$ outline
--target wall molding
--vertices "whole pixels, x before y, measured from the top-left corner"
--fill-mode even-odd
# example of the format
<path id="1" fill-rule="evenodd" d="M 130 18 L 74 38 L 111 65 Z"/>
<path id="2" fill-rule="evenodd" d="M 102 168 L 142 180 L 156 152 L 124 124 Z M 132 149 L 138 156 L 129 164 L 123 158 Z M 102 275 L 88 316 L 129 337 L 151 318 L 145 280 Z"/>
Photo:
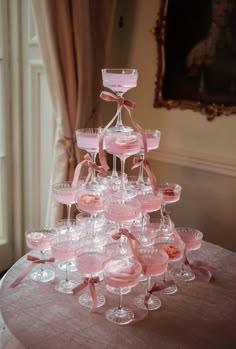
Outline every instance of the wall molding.
<path id="1" fill-rule="evenodd" d="M 190 151 L 188 151 L 181 149 L 161 148 L 157 150 L 150 152 L 148 156 L 150 160 L 155 161 L 159 161 L 165 163 L 173 164 L 177 165 L 205 171 L 212 172 L 218 174 L 236 177 L 236 157 L 223 157 L 210 154 Z"/>

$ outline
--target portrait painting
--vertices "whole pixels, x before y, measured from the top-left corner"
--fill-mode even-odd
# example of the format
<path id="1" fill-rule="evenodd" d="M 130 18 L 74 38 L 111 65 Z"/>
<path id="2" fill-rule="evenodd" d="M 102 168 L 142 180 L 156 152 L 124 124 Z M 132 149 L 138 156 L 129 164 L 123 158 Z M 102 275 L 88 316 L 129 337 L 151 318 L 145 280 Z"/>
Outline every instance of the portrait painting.
<path id="1" fill-rule="evenodd" d="M 162 0 L 155 30 L 158 52 L 158 64 L 154 106 L 159 107 L 191 109 L 199 111 L 207 115 L 208 120 L 213 120 L 216 116 L 232 114 L 236 112 L 236 5 L 236 0 Z"/>

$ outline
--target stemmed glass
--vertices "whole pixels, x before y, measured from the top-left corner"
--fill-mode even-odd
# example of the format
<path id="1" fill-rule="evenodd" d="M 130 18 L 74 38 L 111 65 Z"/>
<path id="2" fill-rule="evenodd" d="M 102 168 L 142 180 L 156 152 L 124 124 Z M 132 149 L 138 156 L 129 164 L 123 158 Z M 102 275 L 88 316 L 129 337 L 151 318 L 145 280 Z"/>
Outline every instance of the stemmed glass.
<path id="1" fill-rule="evenodd" d="M 135 88 L 137 85 L 138 73 L 137 69 L 111 69 L 102 69 L 102 74 L 103 86 L 109 89 L 115 93 L 118 97 L 122 97 L 126 92 L 132 88 Z M 109 130 L 119 132 L 126 132 L 132 131 L 132 127 L 124 126 L 122 120 L 121 111 L 119 113 L 115 127 L 110 127 Z M 111 177 L 114 179 L 118 177 L 118 174 L 116 170 L 116 156 L 117 155 L 113 154 L 113 168 Z"/>
<path id="2" fill-rule="evenodd" d="M 147 276 L 147 284 L 146 295 L 151 288 L 151 276 L 159 276 L 165 273 L 167 269 L 168 263 L 169 258 L 167 254 L 158 247 L 154 246 L 149 246 L 147 247 L 143 247 L 138 249 L 139 261 L 141 263 L 143 270 L 143 275 Z M 154 310 L 158 309 L 161 305 L 161 301 L 156 295 L 151 295 L 148 300 L 147 305 L 149 310 Z M 146 296 L 141 294 L 135 298 L 134 302 L 136 306 L 142 309 L 146 308 L 144 301 Z"/>
<path id="3" fill-rule="evenodd" d="M 165 252 L 168 255 L 169 259 L 169 263 L 174 263 L 179 261 L 182 260 L 185 246 L 184 242 L 175 234 L 173 233 L 170 235 L 163 235 L 161 234 L 155 238 L 153 246 L 158 248 Z M 167 295 L 176 293 L 178 289 L 176 285 L 173 285 L 168 287 L 161 291 L 162 293 Z M 164 277 L 163 282 L 167 281 L 167 270 L 164 274 Z"/>
<path id="4" fill-rule="evenodd" d="M 96 157 L 98 153 L 99 149 L 99 136 L 102 130 L 101 128 L 85 128 L 83 129 L 77 129 L 76 132 L 76 136 L 77 144 L 78 148 L 85 150 L 91 155 L 92 162 L 95 163 L 96 161 Z M 96 177 L 95 168 L 93 168 L 91 177 L 90 182 L 96 182 Z"/>
<path id="5" fill-rule="evenodd" d="M 166 182 L 167 183 L 161 183 L 158 188 L 163 194 L 163 199 L 161 209 L 161 220 L 162 218 L 161 226 L 164 226 L 165 222 L 164 213 L 166 209 L 166 205 L 169 204 L 174 203 L 180 200 L 180 196 L 181 194 L 182 188 L 179 184 Z"/>
<path id="6" fill-rule="evenodd" d="M 31 230 L 26 232 L 25 234 L 26 242 L 27 246 L 31 249 L 40 251 L 42 261 L 43 260 L 45 259 L 45 252 L 51 248 L 51 244 L 50 246 L 51 241 L 54 237 L 56 235 L 56 231 L 53 229 L 39 229 L 37 230 Z M 55 272 L 51 269 L 47 267 L 46 267 L 44 263 L 40 263 L 35 269 L 30 275 L 30 278 L 35 281 L 44 282 L 48 282 L 54 279 L 55 277 Z"/>
<path id="7" fill-rule="evenodd" d="M 92 243 L 86 243 L 86 238 L 84 241 L 82 238 L 82 241 L 78 248 L 76 262 L 77 267 L 84 276 L 89 278 L 98 277 L 101 281 L 103 278 L 103 263 L 106 258 L 103 252 L 103 247 Z M 83 294 L 79 296 L 78 301 L 81 305 L 89 308 L 93 308 L 93 299 L 91 295 L 87 292 L 83 292 Z M 100 307 L 105 304 L 105 296 L 98 291 L 96 294 L 96 299 L 97 307 Z"/>
<path id="8" fill-rule="evenodd" d="M 160 139 L 161 134 L 159 130 L 145 129 L 143 130 L 146 138 L 147 145 L 147 149 L 148 153 L 149 151 L 157 149 L 159 147 Z M 137 181 L 139 184 L 144 183 L 143 167 L 143 163 L 141 163 L 139 171 L 139 175 Z M 144 147 L 142 146 L 140 153 L 140 156 L 143 160 L 144 152 Z"/>
<path id="9" fill-rule="evenodd" d="M 119 288 L 119 304 L 117 307 L 107 310 L 105 316 L 107 320 L 116 324 L 123 325 L 127 324 L 133 321 L 135 316 L 133 311 L 130 308 L 123 306 L 122 301 L 123 295 L 122 288 L 132 288 L 138 284 L 142 268 L 141 265 L 135 258 L 131 257 L 132 258 L 113 258 L 108 260 L 104 262 L 103 267 L 104 279 L 105 283 L 113 288 Z"/>
<path id="10" fill-rule="evenodd" d="M 115 155 L 120 158 L 121 164 L 121 186 L 120 195 L 127 197 L 135 196 L 134 192 L 126 187 L 125 168 L 125 162 L 127 158 L 140 152 L 142 144 L 142 139 L 141 135 L 137 132 L 115 132 L 109 131 L 105 136 L 105 141 L 106 151 L 111 154 Z"/>
<path id="11" fill-rule="evenodd" d="M 70 279 L 69 276 L 69 266 L 71 261 L 76 258 L 76 254 L 78 249 L 78 245 L 79 237 L 74 235 L 70 235 L 66 234 L 67 235 L 57 235 L 51 242 L 51 252 L 53 256 L 57 259 L 62 259 L 60 260 L 66 261 L 66 266 L 65 279 L 61 280 L 60 280 L 56 283 L 55 288 L 58 291 L 62 293 L 69 294 L 73 293 L 72 289 L 78 284 L 78 281 Z"/>
<path id="12" fill-rule="evenodd" d="M 66 205 L 67 207 L 67 219 L 70 220 L 71 214 L 71 207 L 75 202 L 77 191 L 79 187 L 79 185 L 84 181 L 80 181 L 75 185 L 70 181 L 64 181 L 66 182 L 57 183 L 53 184 L 52 187 L 53 198 L 58 202 Z"/>
<path id="13" fill-rule="evenodd" d="M 185 261 L 187 257 L 187 251 L 193 251 L 198 249 L 201 247 L 201 243 L 203 238 L 203 233 L 198 230 L 193 228 L 185 227 L 179 227 L 175 228 L 176 231 L 179 235 L 181 239 L 185 244 L 185 248 L 181 267 L 176 269 L 175 272 L 175 276 L 178 280 L 185 281 L 191 281 L 195 279 L 195 275 L 193 271 L 189 268 L 191 267 L 185 265 Z"/>

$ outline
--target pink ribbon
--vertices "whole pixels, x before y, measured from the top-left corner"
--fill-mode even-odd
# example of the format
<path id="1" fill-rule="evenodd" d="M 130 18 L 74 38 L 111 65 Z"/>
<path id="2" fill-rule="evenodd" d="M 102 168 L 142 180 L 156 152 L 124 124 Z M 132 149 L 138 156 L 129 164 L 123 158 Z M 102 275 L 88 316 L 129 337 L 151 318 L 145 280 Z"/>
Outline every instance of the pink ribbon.
<path id="1" fill-rule="evenodd" d="M 84 155 L 84 160 L 81 161 L 76 167 L 73 178 L 72 185 L 73 186 L 75 187 L 79 179 L 82 166 L 88 166 L 89 168 L 89 172 L 85 182 L 86 183 L 88 182 L 92 174 L 92 170 L 94 169 L 98 172 L 105 175 L 106 171 L 102 166 L 98 166 L 95 162 L 93 162 L 91 157 L 88 153 Z"/>
<path id="2" fill-rule="evenodd" d="M 159 285 L 158 286 L 155 282 L 154 284 L 149 291 L 148 289 L 147 292 L 144 298 L 144 303 L 148 310 L 148 301 L 152 294 L 152 293 L 161 291 L 165 289 L 174 285 L 175 285 L 175 282 L 173 280 L 169 280 L 165 282 Z"/>
<path id="3" fill-rule="evenodd" d="M 196 260 L 191 263 L 189 262 L 187 258 L 186 253 L 184 253 L 183 260 L 183 261 L 185 265 L 190 267 L 193 272 L 196 271 L 200 272 L 200 273 L 208 278 L 208 282 L 210 282 L 212 280 L 213 276 L 212 272 L 216 269 L 212 267 L 207 263 L 207 262 L 199 260 Z"/>
<path id="4" fill-rule="evenodd" d="M 111 102 L 116 102 L 117 104 L 117 109 L 116 113 L 112 119 L 106 126 L 99 137 L 99 156 L 100 162 L 103 168 L 107 171 L 109 167 L 106 161 L 104 152 L 103 147 L 103 139 L 106 131 L 115 120 L 118 116 L 122 109 L 122 107 L 126 109 L 129 115 L 131 121 L 134 127 L 142 136 L 144 148 L 144 158 L 146 158 L 147 150 L 147 142 L 145 134 L 143 130 L 139 124 L 133 119 L 131 113 L 130 109 L 131 110 L 135 108 L 135 103 L 129 100 L 127 100 L 122 97 L 117 96 L 114 94 L 106 91 L 102 91 L 104 92 L 101 92 L 100 96 L 103 100 Z"/>
<path id="5" fill-rule="evenodd" d="M 85 277 L 83 280 L 83 282 L 72 289 L 73 293 L 74 294 L 78 293 L 81 290 L 88 286 L 89 288 L 90 293 L 93 301 L 92 311 L 94 311 L 97 307 L 97 299 L 95 285 L 96 283 L 100 282 L 100 281 L 99 277 Z"/>
<path id="6" fill-rule="evenodd" d="M 29 255 L 27 256 L 27 260 L 32 262 L 27 268 L 23 270 L 23 271 L 10 285 L 11 288 L 15 288 L 26 276 L 35 266 L 36 264 L 40 264 L 51 263 L 55 261 L 55 258 L 52 257 L 47 259 L 40 259 L 36 257 Z"/>
<path id="7" fill-rule="evenodd" d="M 157 184 L 156 179 L 151 168 L 149 161 L 141 156 L 139 157 L 135 156 L 133 159 L 134 166 L 133 164 L 132 170 L 142 165 L 143 165 L 144 168 L 150 180 L 151 185 L 154 193 L 156 193 L 158 192 L 158 188 Z"/>
<path id="8" fill-rule="evenodd" d="M 118 233 L 112 235 L 112 237 L 114 240 L 118 240 L 123 235 L 127 237 L 129 244 L 135 257 L 137 257 L 137 248 L 141 247 L 140 246 L 140 243 L 136 237 L 131 233 L 127 230 L 129 229 L 120 228 Z"/>

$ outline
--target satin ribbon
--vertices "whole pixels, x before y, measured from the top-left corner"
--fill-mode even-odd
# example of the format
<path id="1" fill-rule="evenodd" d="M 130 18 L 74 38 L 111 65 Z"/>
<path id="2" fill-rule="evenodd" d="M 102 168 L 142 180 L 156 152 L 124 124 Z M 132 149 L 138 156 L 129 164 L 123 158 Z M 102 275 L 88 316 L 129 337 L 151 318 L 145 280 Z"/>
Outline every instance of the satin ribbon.
<path id="1" fill-rule="evenodd" d="M 28 255 L 27 258 L 27 260 L 32 262 L 27 268 L 23 270 L 20 274 L 10 285 L 11 288 L 15 288 L 27 275 L 35 266 L 36 264 L 40 264 L 51 263 L 55 261 L 55 258 L 52 257 L 47 259 L 40 259 L 36 257 Z"/>
<path id="2" fill-rule="evenodd" d="M 187 258 L 186 253 L 184 253 L 183 259 L 183 263 L 187 266 L 189 266 L 193 272 L 195 271 L 200 273 L 208 278 L 208 282 L 210 282 L 212 280 L 213 276 L 213 274 L 212 274 L 215 269 L 216 268 L 211 267 L 207 262 L 199 260 L 196 260 L 190 263 Z"/>
<path id="3" fill-rule="evenodd" d="M 102 174 L 104 174 L 106 173 L 105 169 L 101 166 L 97 165 L 94 161 L 93 163 L 91 156 L 87 153 L 84 157 L 84 161 L 83 159 L 79 164 L 77 164 L 74 174 L 72 185 L 73 186 L 75 187 L 79 179 L 82 166 L 88 166 L 89 168 L 89 172 L 85 182 L 86 183 L 88 182 L 92 174 L 92 170 L 95 169 L 97 173 L 98 172 Z"/>
<path id="4" fill-rule="evenodd" d="M 158 286 L 155 282 L 154 284 L 149 291 L 148 289 L 147 292 L 144 298 L 144 304 L 147 308 L 148 310 L 148 301 L 151 296 L 154 292 L 158 292 L 163 290 L 176 284 L 175 283 L 173 280 L 169 280 L 165 282 L 159 285 Z"/>
<path id="5" fill-rule="evenodd" d="M 132 170 L 142 165 L 143 165 L 144 168 L 150 180 L 151 185 L 154 193 L 156 193 L 158 192 L 158 188 L 157 184 L 156 179 L 151 168 L 149 161 L 141 156 L 139 157 L 135 156 L 133 159 L 133 164 L 134 164 L 132 168 L 130 169 Z"/>
<path id="6" fill-rule="evenodd" d="M 136 237 L 131 233 L 127 230 L 129 229 L 120 228 L 118 233 L 112 235 L 112 238 L 115 240 L 119 240 L 121 237 L 123 235 L 127 237 L 128 241 L 134 255 L 135 256 L 137 257 L 137 248 L 141 247 L 140 246 L 140 243 Z"/>
<path id="7" fill-rule="evenodd" d="M 95 285 L 96 283 L 100 282 L 100 281 L 99 277 L 85 277 L 83 280 L 83 282 L 72 289 L 73 293 L 74 294 L 78 293 L 81 290 L 88 286 L 89 288 L 90 293 L 92 298 L 93 303 L 92 310 L 94 311 L 97 307 L 97 299 Z"/>
<path id="8" fill-rule="evenodd" d="M 147 142 L 145 134 L 143 130 L 139 124 L 132 118 L 131 111 L 129 111 L 134 109 L 136 104 L 133 102 L 129 100 L 127 100 L 122 97 L 117 96 L 114 94 L 106 91 L 102 91 L 100 95 L 101 98 L 106 101 L 111 102 L 116 102 L 117 104 L 117 110 L 114 116 L 111 121 L 107 124 L 101 133 L 99 137 L 99 159 L 102 166 L 106 171 L 110 168 L 109 167 L 106 161 L 104 152 L 103 147 L 103 140 L 105 133 L 110 126 L 115 120 L 118 116 L 122 109 L 122 107 L 126 109 L 129 115 L 131 122 L 134 127 L 142 136 L 144 148 L 144 158 L 146 158 L 147 150 Z"/>

